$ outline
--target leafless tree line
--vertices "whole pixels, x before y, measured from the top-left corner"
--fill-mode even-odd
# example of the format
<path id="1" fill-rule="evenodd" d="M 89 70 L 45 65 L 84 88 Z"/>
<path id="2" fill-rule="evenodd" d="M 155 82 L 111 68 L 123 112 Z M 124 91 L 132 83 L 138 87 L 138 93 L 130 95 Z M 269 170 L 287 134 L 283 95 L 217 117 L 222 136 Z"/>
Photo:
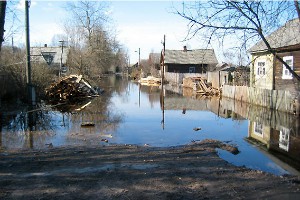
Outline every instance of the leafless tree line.
<path id="1" fill-rule="evenodd" d="M 64 45 L 70 46 L 70 53 L 68 57 L 67 64 L 71 73 L 77 73 L 82 74 L 88 78 L 100 77 L 104 73 L 112 71 L 122 71 L 127 64 L 128 55 L 126 51 L 117 40 L 113 30 L 107 24 L 112 22 L 108 15 L 109 5 L 102 1 L 70 1 L 66 3 L 65 10 L 70 16 L 64 20 L 64 24 L 65 34 L 57 35 L 53 36 L 52 43 L 57 46 L 61 45 L 58 41 L 65 40 Z M 0 56 L 0 74 L 4 75 L 9 77 L 9 82 L 15 86 L 10 88 L 11 93 L 24 94 L 19 90 L 25 90 L 25 54 L 24 47 L 14 47 L 12 39 L 12 45 L 3 46 Z M 51 69 L 44 64 L 33 63 L 33 68 L 32 75 L 33 83 L 42 94 L 43 88 L 47 87 L 55 77 L 52 76 Z M 0 40 L 2 45 L 4 29 L 4 21 L 12 22 L 18 18 L 17 10 L 12 10 L 14 3 L 4 1 L 0 1 Z M 7 30 L 5 35 L 13 38 L 12 34 L 19 29 L 14 27 Z M 11 41 L 6 41 L 7 45 Z M 5 18 L 6 11 L 6 20 Z"/>
<path id="2" fill-rule="evenodd" d="M 66 9 L 71 17 L 65 24 L 65 31 L 67 34 L 69 44 L 72 48 L 69 64 L 71 66 L 76 70 L 83 74 L 90 76 L 98 76 L 103 73 L 113 71 L 125 67 L 127 63 L 127 59 L 126 52 L 119 43 L 116 38 L 116 35 L 107 27 L 107 23 L 112 21 L 107 13 L 109 8 L 107 2 L 81 1 L 67 3 Z"/>

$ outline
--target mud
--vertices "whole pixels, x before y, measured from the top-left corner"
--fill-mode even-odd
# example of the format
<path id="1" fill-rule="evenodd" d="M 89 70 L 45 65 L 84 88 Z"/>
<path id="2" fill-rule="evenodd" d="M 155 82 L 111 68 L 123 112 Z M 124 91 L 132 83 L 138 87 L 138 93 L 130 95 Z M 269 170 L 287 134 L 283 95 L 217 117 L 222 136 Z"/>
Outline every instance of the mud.
<path id="1" fill-rule="evenodd" d="M 46 150 L 0 151 L 0 199 L 101 199 L 211 199 L 300 199 L 300 178 L 296 176 L 277 176 L 259 171 L 231 165 L 217 156 L 215 149 L 221 147 L 237 153 L 235 149 L 215 140 L 205 140 L 201 142 L 195 142 L 189 145 L 165 148 L 144 147 L 127 145 L 107 146 L 51 148 Z"/>

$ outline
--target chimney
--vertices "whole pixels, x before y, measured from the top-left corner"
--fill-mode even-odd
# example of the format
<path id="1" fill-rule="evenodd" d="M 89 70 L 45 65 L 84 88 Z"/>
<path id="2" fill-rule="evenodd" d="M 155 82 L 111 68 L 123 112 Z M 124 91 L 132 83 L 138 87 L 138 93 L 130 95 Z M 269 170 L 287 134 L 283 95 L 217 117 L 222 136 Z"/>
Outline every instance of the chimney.
<path id="1" fill-rule="evenodd" d="M 44 47 L 47 47 L 47 44 L 44 44 Z"/>
<path id="2" fill-rule="evenodd" d="M 183 46 L 183 51 L 186 52 L 187 52 L 187 46 Z"/>

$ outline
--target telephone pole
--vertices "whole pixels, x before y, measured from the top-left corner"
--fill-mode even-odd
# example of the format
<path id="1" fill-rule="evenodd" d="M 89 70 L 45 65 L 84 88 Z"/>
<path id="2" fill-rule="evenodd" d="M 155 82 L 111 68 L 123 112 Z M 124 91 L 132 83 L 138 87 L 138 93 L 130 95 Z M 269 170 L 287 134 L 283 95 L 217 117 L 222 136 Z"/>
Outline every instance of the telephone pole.
<path id="1" fill-rule="evenodd" d="M 27 0 L 25 0 L 25 20 L 26 44 L 26 80 L 27 88 L 28 102 L 32 107 L 33 103 L 33 90 L 31 78 L 31 70 L 30 53 L 30 43 L 29 26 L 29 1 Z"/>
<path id="2" fill-rule="evenodd" d="M 59 77 L 61 77 L 62 65 L 63 65 L 62 62 L 62 58 L 63 54 L 64 42 L 66 41 L 62 40 L 58 42 L 62 43 L 61 44 L 61 53 L 60 66 L 59 73 Z"/>
<path id="3" fill-rule="evenodd" d="M 164 38 L 162 44 L 163 44 L 162 57 L 162 64 L 161 69 L 162 67 L 161 78 L 162 76 L 161 85 L 161 102 L 162 106 L 161 104 L 162 110 L 162 120 L 161 122 L 163 130 L 165 126 L 164 122 L 165 124 L 165 116 L 164 99 L 164 80 L 165 66 L 164 68 L 165 64 L 165 43 L 166 37 L 164 34 Z"/>

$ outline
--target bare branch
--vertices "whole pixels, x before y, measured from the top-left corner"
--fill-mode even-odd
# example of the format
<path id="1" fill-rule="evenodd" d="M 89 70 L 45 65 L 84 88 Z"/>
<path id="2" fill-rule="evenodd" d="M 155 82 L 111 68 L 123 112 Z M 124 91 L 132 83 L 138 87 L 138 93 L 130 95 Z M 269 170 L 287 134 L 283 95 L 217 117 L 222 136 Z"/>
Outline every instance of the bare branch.
<path id="1" fill-rule="evenodd" d="M 283 63 L 296 79 L 300 81 L 300 77 L 276 54 L 275 50 L 271 47 L 266 38 L 266 36 L 290 19 L 294 18 L 297 12 L 300 21 L 300 9 L 298 1 L 294 0 L 293 9 L 292 7 L 292 3 L 288 1 L 248 1 L 210 0 L 206 2 L 195 3 L 195 6 L 185 7 L 184 12 L 177 11 L 178 15 L 189 21 L 189 29 L 187 38 L 191 39 L 198 34 L 206 34 L 210 35 L 210 41 L 213 36 L 217 38 L 223 44 L 229 36 L 234 36 L 241 41 L 239 48 L 247 49 L 247 43 L 253 45 L 253 39 L 258 39 L 257 36 L 264 42 L 267 47 L 268 51 L 274 55 L 276 59 Z"/>

